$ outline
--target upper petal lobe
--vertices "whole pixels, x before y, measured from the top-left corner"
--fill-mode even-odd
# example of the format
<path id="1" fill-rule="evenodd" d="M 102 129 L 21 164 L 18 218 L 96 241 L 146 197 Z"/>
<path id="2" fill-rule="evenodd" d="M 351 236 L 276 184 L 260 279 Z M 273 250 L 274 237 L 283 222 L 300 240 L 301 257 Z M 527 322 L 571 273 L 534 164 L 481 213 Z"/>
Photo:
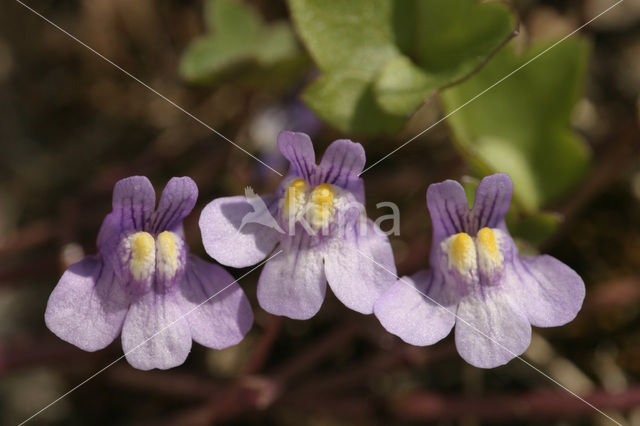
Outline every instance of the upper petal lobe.
<path id="1" fill-rule="evenodd" d="M 354 194 L 356 198 L 360 203 L 364 203 L 364 185 L 362 180 L 359 176 L 365 165 L 366 159 L 364 149 L 361 144 L 344 139 L 340 139 L 333 142 L 326 150 L 318 167 L 318 176 L 317 181 L 313 184 L 327 183 L 339 186 L 346 189 Z"/>
<path id="2" fill-rule="evenodd" d="M 133 176 L 121 180 L 117 182 L 114 188 L 112 205 L 113 209 L 113 214 L 120 219 L 119 222 L 122 230 L 142 230 L 153 212 L 155 207 L 155 191 L 150 181 L 145 176 Z"/>
<path id="3" fill-rule="evenodd" d="M 427 205 L 433 226 L 432 246 L 435 247 L 445 238 L 456 233 L 465 232 L 465 219 L 469 210 L 466 196 L 463 188 L 458 182 L 451 180 L 446 181 L 430 185 L 427 190 Z"/>
<path id="4" fill-rule="evenodd" d="M 281 153 L 292 164 L 288 173 L 302 178 L 311 183 L 312 177 L 316 174 L 315 154 L 312 142 L 308 135 L 299 132 L 283 131 L 278 135 L 278 146 Z"/>
<path id="5" fill-rule="evenodd" d="M 509 209 L 513 191 L 513 184 L 511 179 L 507 173 L 497 173 L 487 176 L 482 179 L 477 188 L 472 213 L 475 220 L 477 229 L 484 227 L 506 229 L 504 222 L 505 216 Z"/>
<path id="6" fill-rule="evenodd" d="M 98 237 L 97 245 L 100 248 L 113 237 L 125 232 L 134 230 L 141 231 L 145 229 L 150 219 L 155 207 L 155 191 L 150 181 L 145 176 L 132 176 L 118 181 L 114 187 L 112 205 L 112 212 L 107 215 L 101 227 Z"/>
<path id="7" fill-rule="evenodd" d="M 150 228 L 151 232 L 158 233 L 166 230 L 173 231 L 180 227 L 184 218 L 191 212 L 197 200 L 198 194 L 198 188 L 194 181 L 188 177 L 173 177 L 167 184 L 162 193 L 160 201 L 151 221 Z"/>

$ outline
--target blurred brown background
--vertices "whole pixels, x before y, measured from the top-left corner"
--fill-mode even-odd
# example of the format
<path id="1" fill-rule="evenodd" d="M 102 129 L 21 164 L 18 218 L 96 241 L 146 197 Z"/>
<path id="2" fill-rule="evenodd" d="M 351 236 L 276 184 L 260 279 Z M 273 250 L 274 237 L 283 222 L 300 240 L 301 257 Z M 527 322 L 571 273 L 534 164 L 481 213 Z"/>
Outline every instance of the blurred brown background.
<path id="1" fill-rule="evenodd" d="M 111 189 L 118 179 L 135 174 L 148 176 L 159 189 L 172 176 L 190 175 L 200 187 L 200 202 L 185 224 L 188 244 L 203 257 L 197 221 L 201 207 L 215 197 L 241 194 L 246 184 L 263 194 L 276 187 L 279 177 L 15 1 L 0 3 L 0 423 L 17 424 L 121 355 L 120 341 L 97 353 L 85 353 L 53 336 L 44 326 L 43 315 L 49 293 L 66 267 L 95 249 L 95 238 L 103 216 L 110 210 Z M 456 355 L 451 336 L 429 348 L 410 347 L 384 331 L 375 319 L 348 311 L 330 295 L 317 318 L 302 322 L 272 317 L 260 310 L 255 299 L 256 272 L 241 281 L 257 314 L 255 327 L 239 346 L 218 352 L 195 345 L 185 365 L 169 371 L 137 372 L 122 360 L 32 420 L 29 424 L 102 425 L 247 423 L 287 425 L 412 424 L 608 424 L 606 419 L 518 360 L 487 372 L 467 365 Z M 640 0 L 628 0 L 581 32 L 593 45 L 587 89 L 574 114 L 573 125 L 594 149 L 594 167 L 581 186 L 551 209 L 564 217 L 559 232 L 542 248 L 577 269 L 588 287 L 584 308 L 575 321 L 561 328 L 539 329 L 525 358 L 623 423 L 640 425 L 640 173 L 637 98 L 640 88 Z M 295 79 L 258 84 L 227 79 L 207 88 L 185 84 L 177 72 L 180 55 L 191 40 L 203 32 L 202 2 L 189 0 L 31 0 L 27 4 L 135 76 L 279 170 L 287 168 L 275 151 L 275 135 L 282 127 L 311 132 L 319 151 L 340 135 L 313 117 L 297 99 L 301 88 L 315 73 L 308 59 Z M 423 196 L 428 184 L 446 178 L 459 178 L 469 170 L 450 142 L 449 129 L 442 123 L 364 175 L 371 212 L 379 201 L 393 201 L 402 208 L 401 235 L 392 240 L 400 274 L 408 274 L 427 266 L 431 232 Z M 567 34 L 611 4 L 603 0 L 571 1 L 531 1 L 514 4 L 522 20 L 522 36 Z M 392 138 L 363 140 L 370 164 L 442 116 L 436 101 L 427 102 L 402 133 Z M 267 20 L 288 19 L 285 2 L 259 0 L 251 2 Z"/>

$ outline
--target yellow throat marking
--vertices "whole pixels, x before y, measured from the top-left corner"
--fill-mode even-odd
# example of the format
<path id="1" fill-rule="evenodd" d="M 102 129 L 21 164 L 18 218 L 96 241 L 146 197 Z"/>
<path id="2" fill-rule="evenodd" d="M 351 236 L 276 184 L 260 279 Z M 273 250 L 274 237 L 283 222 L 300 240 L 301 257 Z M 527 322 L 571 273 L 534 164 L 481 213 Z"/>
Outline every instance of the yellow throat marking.
<path id="1" fill-rule="evenodd" d="M 476 237 L 478 250 L 478 262 L 480 269 L 486 273 L 490 273 L 501 269 L 503 264 L 503 256 L 499 249 L 495 233 L 492 229 L 485 227 L 478 232 Z"/>
<path id="2" fill-rule="evenodd" d="M 296 217 L 300 214 L 304 214 L 311 225 L 318 228 L 326 225 L 333 215 L 335 207 L 335 199 L 336 195 L 331 185 L 326 183 L 320 184 L 310 190 L 305 179 L 296 179 L 291 182 L 285 193 L 283 213 L 285 218 Z"/>
<path id="3" fill-rule="evenodd" d="M 129 263 L 129 269 L 133 278 L 139 281 L 147 280 L 155 271 L 159 274 L 161 278 L 168 279 L 173 278 L 181 266 L 180 254 L 181 240 L 172 233 L 168 231 L 163 231 L 155 238 L 150 234 L 146 232 L 136 232 L 128 237 L 127 246 L 130 251 L 130 258 L 126 259 Z"/>
<path id="4" fill-rule="evenodd" d="M 499 242 L 494 231 L 487 227 L 483 227 L 477 234 L 475 238 L 466 233 L 459 233 L 451 236 L 445 242 L 444 250 L 448 255 L 450 267 L 454 267 L 462 274 L 474 273 L 478 269 L 482 272 L 487 274 L 501 269 L 503 264 L 503 256 L 499 248 Z"/>
<path id="5" fill-rule="evenodd" d="M 485 227 L 478 232 L 477 236 L 477 240 L 483 247 L 487 254 L 494 258 L 498 257 L 500 254 L 497 245 L 495 234 L 492 229 Z"/>
<path id="6" fill-rule="evenodd" d="M 317 186 L 312 192 L 311 197 L 311 201 L 313 204 L 314 212 L 312 218 L 313 224 L 317 226 L 324 226 L 333 214 L 333 201 L 335 195 L 330 184 L 324 183 Z"/>
<path id="7" fill-rule="evenodd" d="M 292 181 L 290 185 L 285 194 L 284 209 L 287 213 L 291 212 L 295 212 L 304 202 L 306 193 L 307 185 L 304 179 L 297 179 Z M 290 203 L 293 202 L 293 205 Z"/>
<path id="8" fill-rule="evenodd" d="M 157 239 L 158 257 L 163 259 L 172 261 L 177 262 L 177 253 L 175 240 L 172 233 L 168 231 L 164 231 L 158 235 Z"/>
<path id="9" fill-rule="evenodd" d="M 456 266 L 458 270 L 462 273 L 468 272 L 474 265 L 476 261 L 476 252 L 473 240 L 467 233 L 458 233 L 453 236 L 451 242 L 449 249 L 450 259 L 452 263 Z"/>
<path id="10" fill-rule="evenodd" d="M 137 232 L 128 237 L 131 250 L 131 257 L 129 265 L 130 272 L 136 280 L 141 280 L 150 273 L 155 265 L 155 256 L 156 254 L 154 238 L 147 232 Z"/>
<path id="11" fill-rule="evenodd" d="M 178 249 L 176 239 L 173 233 L 166 231 L 162 231 L 157 237 L 157 255 L 156 253 L 157 261 L 157 271 L 165 277 L 168 278 L 172 278 L 179 268 Z"/>

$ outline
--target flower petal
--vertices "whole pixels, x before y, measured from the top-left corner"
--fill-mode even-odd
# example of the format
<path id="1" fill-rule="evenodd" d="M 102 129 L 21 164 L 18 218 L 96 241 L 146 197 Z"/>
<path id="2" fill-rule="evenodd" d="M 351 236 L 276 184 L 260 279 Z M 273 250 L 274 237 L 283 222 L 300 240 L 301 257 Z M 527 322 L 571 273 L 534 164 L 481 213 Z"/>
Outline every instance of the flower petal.
<path id="1" fill-rule="evenodd" d="M 455 324 L 456 300 L 445 292 L 445 283 L 441 275 L 435 274 L 431 271 L 421 271 L 410 277 L 403 277 L 396 281 L 390 289 L 385 292 L 375 304 L 374 313 L 386 330 L 398 336 L 408 343 L 413 345 L 424 346 L 433 344 L 447 336 Z"/>
<path id="2" fill-rule="evenodd" d="M 309 183 L 312 177 L 315 173 L 316 168 L 315 159 L 315 154 L 312 143 L 308 135 L 299 132 L 283 131 L 278 136 L 277 142 L 280 151 L 285 158 L 290 161 L 291 166 L 288 174 L 302 177 Z"/>
<path id="3" fill-rule="evenodd" d="M 531 338 L 531 326 L 524 312 L 521 312 L 520 307 L 513 299 L 508 290 L 501 286 L 480 287 L 460 300 L 458 307 L 455 334 L 456 345 L 459 353 L 468 363 L 480 368 L 492 368 L 505 364 L 512 359 L 522 354 L 528 348 Z"/>
<path id="4" fill-rule="evenodd" d="M 89 256 L 71 266 L 63 275 L 49 298 L 45 314 L 45 321 L 48 328 L 60 338 L 86 351 L 96 351 L 109 345 L 120 333 L 129 304 L 129 300 L 108 263 L 96 256 Z"/>
<path id="5" fill-rule="evenodd" d="M 375 301 L 396 281 L 396 271 L 392 249 L 387 236 L 372 223 L 368 218 L 366 226 L 361 231 L 359 222 L 346 228 L 344 237 L 332 238 L 327 244 L 324 257 L 324 270 L 330 287 L 339 300 L 351 309 L 364 314 L 372 314 Z"/>
<path id="6" fill-rule="evenodd" d="M 505 216 L 509 209 L 513 191 L 513 184 L 511 179 L 507 173 L 496 173 L 483 178 L 477 188 L 473 207 L 472 214 L 477 222 L 476 225 L 476 231 L 483 227 L 506 229 L 504 222 Z"/>
<path id="7" fill-rule="evenodd" d="M 113 250 L 117 243 L 114 237 L 120 235 L 121 235 L 121 226 L 120 222 L 121 218 L 119 214 L 117 215 L 112 212 L 105 216 L 98 233 L 97 241 L 96 245 L 99 251 L 102 251 L 104 247 L 107 250 Z"/>
<path id="8" fill-rule="evenodd" d="M 270 198 L 247 198 L 243 196 L 216 198 L 204 208 L 200 217 L 199 224 L 205 249 L 210 256 L 222 264 L 235 267 L 246 267 L 257 263 L 264 259 L 277 243 L 279 238 L 279 232 L 271 226 L 278 226 L 270 212 L 267 206 L 272 202 Z"/>
<path id="9" fill-rule="evenodd" d="M 99 232 L 97 244 L 99 248 L 115 235 L 118 235 L 123 232 L 134 230 L 142 231 L 154 211 L 155 205 L 155 191 L 150 181 L 144 176 L 132 176 L 118 181 L 114 187 L 112 205 L 112 212 L 108 214 L 103 223 Z"/>
<path id="10" fill-rule="evenodd" d="M 364 149 L 361 144 L 344 139 L 340 139 L 333 142 L 326 150 L 318 167 L 319 174 L 317 178 L 317 182 L 313 182 L 313 184 L 327 183 L 339 186 L 348 190 L 354 194 L 360 203 L 364 203 L 364 187 L 363 180 L 358 176 L 364 168 L 366 160 Z"/>
<path id="11" fill-rule="evenodd" d="M 285 316 L 295 319 L 307 319 L 313 317 L 319 310 L 325 297 L 326 283 L 321 252 L 310 246 L 310 237 L 304 232 L 299 229 L 294 237 L 283 237 L 281 243 L 282 252 L 276 255 L 266 263 L 258 281 L 257 295 L 260 306 L 265 310 L 273 314 Z"/>
<path id="12" fill-rule="evenodd" d="M 465 225 L 466 217 L 469 211 L 467 199 L 463 188 L 458 182 L 451 180 L 446 180 L 442 182 L 429 185 L 426 195 L 428 209 L 430 213 L 433 228 L 432 247 L 438 246 L 443 239 L 458 232 L 466 232 Z"/>
<path id="13" fill-rule="evenodd" d="M 169 180 L 162 193 L 160 201 L 151 221 L 149 229 L 155 233 L 167 230 L 172 231 L 179 227 L 182 223 L 183 219 L 191 212 L 197 200 L 198 194 L 198 188 L 194 181 L 189 177 L 175 177 Z"/>
<path id="14" fill-rule="evenodd" d="M 189 324 L 193 340 L 205 346 L 217 349 L 222 349 L 239 343 L 250 329 L 253 322 L 253 313 L 249 302 L 242 289 L 228 272 L 222 268 L 191 255 L 189 259 L 186 273 L 181 287 L 179 296 L 183 305 L 183 310 Z"/>
<path id="15" fill-rule="evenodd" d="M 549 327 L 563 325 L 573 320 L 581 308 L 585 293 L 585 286 L 579 275 L 568 266 L 551 256 L 544 255 L 542 256 L 524 256 L 514 263 L 510 271 L 509 278 L 513 281 L 509 284 L 514 290 L 532 325 L 543 327 Z"/>
<path id="16" fill-rule="evenodd" d="M 154 291 L 149 291 L 132 304 L 126 317 L 122 331 L 122 344 L 127 360 L 133 367 L 143 370 L 149 370 L 155 368 L 166 369 L 181 365 L 186 359 L 191 348 L 192 342 L 190 327 L 183 313 L 177 292 L 172 292 L 161 294 Z"/>

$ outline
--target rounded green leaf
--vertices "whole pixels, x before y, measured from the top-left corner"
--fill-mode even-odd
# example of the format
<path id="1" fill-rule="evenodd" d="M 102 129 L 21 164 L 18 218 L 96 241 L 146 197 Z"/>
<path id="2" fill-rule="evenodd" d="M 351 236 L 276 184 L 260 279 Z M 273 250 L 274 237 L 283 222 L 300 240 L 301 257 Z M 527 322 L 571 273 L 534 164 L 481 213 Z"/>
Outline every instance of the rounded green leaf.
<path id="1" fill-rule="evenodd" d="M 303 95 L 303 99 L 315 113 L 321 116 L 338 128 L 349 133 L 357 133 L 367 135 L 374 135 L 391 131 L 396 131 L 400 129 L 404 122 L 403 118 L 387 114 L 377 106 L 374 97 L 372 83 L 366 79 L 356 75 L 336 74 L 323 75 L 310 84 L 306 89 Z"/>
<path id="2" fill-rule="evenodd" d="M 354 71 L 370 79 L 380 66 L 399 53 L 395 43 L 393 24 L 395 10 L 401 5 L 389 0 L 290 0 L 289 3 L 296 30 L 319 68 L 328 72 L 341 72 Z"/>
<path id="3" fill-rule="evenodd" d="M 568 39 L 545 53 L 459 110 L 462 105 L 541 53 L 549 44 L 533 46 L 525 55 L 518 56 L 512 47 L 503 50 L 478 73 L 463 83 L 442 92 L 441 98 L 446 112 L 455 112 L 447 120 L 453 131 L 458 148 L 485 172 L 508 172 L 515 184 L 514 196 L 525 210 L 533 212 L 571 188 L 588 168 L 590 154 L 585 144 L 569 125 L 571 111 L 582 91 L 587 57 L 587 45 L 579 39 Z"/>
<path id="4" fill-rule="evenodd" d="M 389 133 L 397 130 L 427 97 L 439 89 L 465 76 L 483 64 L 513 33 L 515 24 L 510 10 L 504 5 L 468 0 L 407 0 L 403 1 L 383 0 L 288 0 L 296 31 L 325 76 L 305 93 L 305 100 L 321 117 L 340 130 L 363 134 Z M 343 93 L 366 93 L 348 102 Z M 332 102 L 328 98 L 329 88 L 339 99 Z M 361 115 L 365 110 L 375 114 L 367 119 Z M 341 82 L 346 83 L 344 89 L 337 86 Z M 364 106 L 365 101 L 373 104 Z M 317 95 L 323 99 L 313 99 Z"/>
<path id="5" fill-rule="evenodd" d="M 429 95 L 431 95 L 439 86 L 442 82 L 435 77 L 426 73 L 408 58 L 402 55 L 398 55 L 384 65 L 375 81 L 375 88 L 376 100 L 379 104 L 381 108 L 391 114 L 400 115 L 409 115 L 419 107 Z"/>
<path id="6" fill-rule="evenodd" d="M 193 41 L 182 56 L 180 66 L 180 73 L 186 79 L 193 82 L 209 82 L 224 74 L 236 69 L 237 65 L 253 63 L 267 68 L 295 57 L 298 53 L 298 47 L 289 23 L 280 22 L 265 26 L 258 12 L 240 0 L 211 0 L 206 4 L 205 17 L 210 33 Z"/>

